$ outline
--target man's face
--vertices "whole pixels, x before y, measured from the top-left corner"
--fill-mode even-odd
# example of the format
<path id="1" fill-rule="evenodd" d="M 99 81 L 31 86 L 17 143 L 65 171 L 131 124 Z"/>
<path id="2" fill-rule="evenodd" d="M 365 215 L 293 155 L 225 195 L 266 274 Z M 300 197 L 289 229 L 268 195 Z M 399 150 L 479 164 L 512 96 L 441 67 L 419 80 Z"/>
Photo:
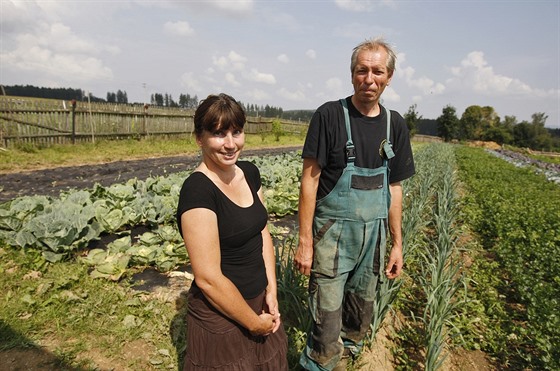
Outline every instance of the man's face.
<path id="1" fill-rule="evenodd" d="M 390 83 L 392 76 L 387 67 L 387 62 L 388 54 L 384 48 L 380 48 L 376 50 L 365 50 L 359 53 L 357 57 L 357 62 L 352 75 L 352 82 L 354 89 L 355 96 L 360 103 L 365 104 L 378 103 L 381 96 L 386 86 Z"/>

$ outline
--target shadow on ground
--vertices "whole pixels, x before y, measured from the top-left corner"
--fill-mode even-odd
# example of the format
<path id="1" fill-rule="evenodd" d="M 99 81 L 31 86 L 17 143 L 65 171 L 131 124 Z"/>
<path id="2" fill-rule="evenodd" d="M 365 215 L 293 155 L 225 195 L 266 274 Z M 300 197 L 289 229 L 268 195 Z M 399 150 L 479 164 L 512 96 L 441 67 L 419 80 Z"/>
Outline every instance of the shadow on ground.
<path id="1" fill-rule="evenodd" d="M 73 371 L 85 371 L 89 369 L 74 366 L 46 349 L 39 346 L 22 334 L 16 331 L 0 319 L 0 369 L 10 371 L 26 371 L 30 370 L 39 371 L 52 371 L 56 370 Z"/>

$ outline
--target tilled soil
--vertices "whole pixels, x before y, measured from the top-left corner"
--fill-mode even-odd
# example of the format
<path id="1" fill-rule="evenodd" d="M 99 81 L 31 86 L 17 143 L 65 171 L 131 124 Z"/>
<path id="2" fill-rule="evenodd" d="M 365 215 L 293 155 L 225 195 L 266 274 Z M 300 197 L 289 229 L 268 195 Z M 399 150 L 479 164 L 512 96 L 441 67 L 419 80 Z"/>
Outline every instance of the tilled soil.
<path id="1" fill-rule="evenodd" d="M 60 192 L 72 189 L 90 189 L 97 183 L 104 186 L 108 186 L 117 183 L 123 183 L 130 179 L 136 178 L 143 180 L 153 176 L 159 176 L 178 172 L 194 168 L 199 162 L 199 156 L 180 156 L 149 158 L 137 160 L 116 161 L 108 163 L 76 166 L 69 166 L 22 172 L 17 172 L 0 175 L 0 203 L 6 202 L 18 197 L 35 195 L 58 196 Z M 252 156 L 263 156 L 276 155 L 301 149 L 301 147 L 278 147 L 243 151 L 243 157 Z"/>

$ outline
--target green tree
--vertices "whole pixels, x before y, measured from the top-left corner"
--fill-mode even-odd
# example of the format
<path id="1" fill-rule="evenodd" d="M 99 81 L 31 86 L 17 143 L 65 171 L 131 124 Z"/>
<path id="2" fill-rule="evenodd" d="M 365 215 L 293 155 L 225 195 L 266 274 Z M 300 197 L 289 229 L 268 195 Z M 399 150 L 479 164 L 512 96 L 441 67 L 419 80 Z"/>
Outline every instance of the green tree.
<path id="1" fill-rule="evenodd" d="M 409 130 L 410 137 L 414 136 L 416 134 L 418 122 L 422 119 L 422 116 L 418 114 L 417 110 L 417 104 L 414 104 L 409 107 L 408 111 L 404 114 L 404 118 L 406 123 Z"/>
<path id="2" fill-rule="evenodd" d="M 548 117 L 545 113 L 534 113 L 532 116 L 532 120 L 531 124 L 533 127 L 534 133 L 533 146 L 532 148 L 540 150 L 545 150 L 547 151 L 552 149 L 552 138 L 549 131 L 545 127 L 546 121 Z"/>
<path id="3" fill-rule="evenodd" d="M 447 142 L 451 141 L 453 139 L 457 138 L 459 125 L 459 120 L 456 114 L 456 110 L 452 105 L 448 105 L 442 109 L 442 115 L 436 119 L 437 125 L 438 135 L 442 138 Z"/>
<path id="4" fill-rule="evenodd" d="M 189 95 L 188 94 L 186 95 L 181 93 L 179 96 L 179 100 L 178 101 L 179 107 L 183 108 L 187 108 L 188 106 Z"/>
<path id="5" fill-rule="evenodd" d="M 277 142 L 279 141 L 281 136 L 284 135 L 284 131 L 282 127 L 281 121 L 278 119 L 274 119 L 272 122 L 272 132 L 275 137 L 275 139 Z"/>
<path id="6" fill-rule="evenodd" d="M 515 116 L 507 116 L 507 114 L 502 122 L 501 120 L 500 126 L 501 126 L 511 133 L 513 132 L 513 127 L 517 124 L 517 120 Z"/>
<path id="7" fill-rule="evenodd" d="M 128 103 L 128 100 L 126 91 L 122 91 L 119 89 L 116 94 L 116 102 L 119 103 Z"/>
<path id="8" fill-rule="evenodd" d="M 499 127 L 500 123 L 500 119 L 498 115 L 495 111 L 493 107 L 489 106 L 481 107 L 481 114 L 480 133 L 480 137 L 484 137 L 484 132 L 490 129 L 495 129 Z"/>
<path id="9" fill-rule="evenodd" d="M 489 127 L 486 129 L 483 135 L 483 140 L 488 141 L 492 141 L 496 142 L 501 145 L 506 144 L 514 144 L 514 134 L 513 132 L 514 128 L 517 124 L 517 120 L 515 116 L 505 116 L 504 120 L 499 122 L 497 125 Z"/>
<path id="10" fill-rule="evenodd" d="M 154 93 L 156 94 L 152 94 L 151 99 L 151 104 L 155 106 L 163 106 L 164 104 L 164 99 L 163 95 L 159 93 Z"/>
<path id="11" fill-rule="evenodd" d="M 524 121 L 514 126 L 513 131 L 514 141 L 513 141 L 516 146 L 538 150 L 551 150 L 555 146 L 549 131 L 545 127 L 546 119 L 549 117 L 543 113 L 533 113 L 531 122 Z"/>
<path id="12" fill-rule="evenodd" d="M 501 145 L 511 143 L 513 139 L 512 133 L 502 126 L 498 125 L 498 126 L 488 128 L 484 131 L 482 139 L 485 141 L 492 141 L 497 143 Z"/>
<path id="13" fill-rule="evenodd" d="M 533 136 L 533 131 L 530 123 L 526 121 L 522 121 L 522 122 L 514 126 L 513 131 L 514 140 L 513 145 L 524 148 L 530 148 L 531 146 Z"/>
<path id="14" fill-rule="evenodd" d="M 112 103 L 116 103 L 116 94 L 113 92 L 107 92 L 107 102 Z"/>
<path id="15" fill-rule="evenodd" d="M 459 139 L 466 140 L 478 140 L 482 139 L 482 135 L 483 111 L 482 107 L 477 105 L 474 105 L 467 107 L 460 119 L 459 133 Z"/>

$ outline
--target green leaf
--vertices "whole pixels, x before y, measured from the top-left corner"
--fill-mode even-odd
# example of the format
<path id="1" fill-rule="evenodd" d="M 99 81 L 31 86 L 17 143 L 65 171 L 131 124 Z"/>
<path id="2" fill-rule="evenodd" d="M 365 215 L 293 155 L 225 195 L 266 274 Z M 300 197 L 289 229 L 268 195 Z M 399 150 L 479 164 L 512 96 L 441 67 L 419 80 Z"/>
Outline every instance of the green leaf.
<path id="1" fill-rule="evenodd" d="M 82 258 L 82 259 L 86 264 L 95 266 L 100 264 L 104 262 L 106 258 L 108 252 L 102 249 L 93 249 L 88 252 L 87 256 Z"/>
<path id="2" fill-rule="evenodd" d="M 131 249 L 131 237 L 132 236 L 128 235 L 126 236 L 118 239 L 114 241 L 107 245 L 108 250 L 109 250 L 114 253 L 120 252 L 124 253 Z"/>
<path id="3" fill-rule="evenodd" d="M 43 251 L 42 254 L 46 261 L 53 263 L 61 262 L 64 257 L 64 254 L 60 253 L 56 253 L 48 251 Z"/>

